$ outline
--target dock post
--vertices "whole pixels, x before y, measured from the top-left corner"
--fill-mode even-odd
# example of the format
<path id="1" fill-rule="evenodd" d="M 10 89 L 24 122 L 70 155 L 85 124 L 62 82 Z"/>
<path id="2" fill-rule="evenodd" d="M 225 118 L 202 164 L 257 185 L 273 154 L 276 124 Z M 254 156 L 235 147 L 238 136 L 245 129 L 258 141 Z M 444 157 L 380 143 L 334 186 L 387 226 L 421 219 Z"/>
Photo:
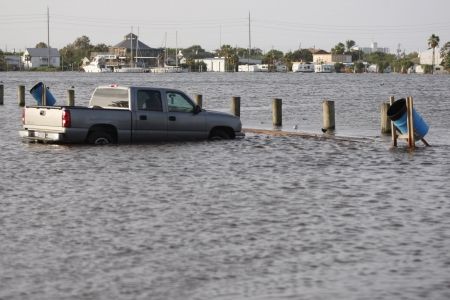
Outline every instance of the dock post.
<path id="1" fill-rule="evenodd" d="M 18 96 L 18 105 L 22 107 L 25 106 L 25 86 L 23 85 L 19 85 L 18 88 L 18 92 L 17 90 Z"/>
<path id="2" fill-rule="evenodd" d="M 392 120 L 390 121 L 391 127 L 391 133 L 392 145 L 395 147 L 397 147 L 397 138 L 398 140 L 397 130 L 395 126 L 393 121 Z M 395 101 L 395 97 L 391 95 L 389 104 L 392 106 Z"/>
<path id="3" fill-rule="evenodd" d="M 47 106 L 47 99 L 46 95 L 47 87 L 45 84 L 42 84 L 41 93 L 41 105 L 43 106 Z"/>
<path id="4" fill-rule="evenodd" d="M 278 98 L 273 98 L 272 103 L 272 118 L 273 126 L 282 126 L 282 99 Z"/>
<path id="5" fill-rule="evenodd" d="M 232 96 L 231 109 L 231 113 L 236 116 L 239 117 L 240 117 L 240 102 L 241 98 L 236 96 L 234 96 L 233 98 Z"/>
<path id="6" fill-rule="evenodd" d="M 75 93 L 74 89 L 69 89 L 67 90 L 68 102 L 68 106 L 74 106 L 75 104 Z"/>
<path id="7" fill-rule="evenodd" d="M 390 134 L 391 132 L 391 122 L 387 114 L 388 111 L 390 107 L 390 103 L 389 102 L 385 102 L 381 104 L 380 114 L 381 120 L 381 133 L 384 134 Z"/>
<path id="8" fill-rule="evenodd" d="M 407 119 L 408 139 L 408 144 L 410 149 L 414 149 L 415 147 L 414 125 L 413 112 L 413 97 L 409 96 L 406 103 L 407 109 Z"/>
<path id="9" fill-rule="evenodd" d="M 201 108 L 202 108 L 203 104 L 203 98 L 201 94 L 197 94 L 196 96 L 195 94 L 195 101 L 197 105 Z"/>
<path id="10" fill-rule="evenodd" d="M 324 100 L 322 104 L 323 110 L 323 126 L 322 130 L 325 132 L 328 130 L 335 130 L 335 108 L 334 101 Z"/>
<path id="11" fill-rule="evenodd" d="M 4 85 L 0 85 L 0 105 L 3 105 L 4 103 Z"/>

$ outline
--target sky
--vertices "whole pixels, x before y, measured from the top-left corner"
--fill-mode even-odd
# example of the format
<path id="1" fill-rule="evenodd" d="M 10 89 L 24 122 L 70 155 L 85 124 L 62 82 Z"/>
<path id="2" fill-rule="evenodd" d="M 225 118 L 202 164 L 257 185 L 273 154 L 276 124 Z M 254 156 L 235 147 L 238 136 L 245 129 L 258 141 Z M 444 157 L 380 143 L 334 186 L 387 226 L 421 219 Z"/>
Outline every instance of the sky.
<path id="1" fill-rule="evenodd" d="M 212 51 L 225 44 L 235 47 L 247 48 L 251 42 L 251 48 L 260 48 L 265 52 L 275 49 L 285 52 L 294 51 L 300 48 L 319 48 L 329 51 L 338 43 L 353 39 L 359 47 L 370 47 L 374 41 L 381 47 L 390 48 L 391 53 L 396 53 L 398 49 L 407 53 L 426 50 L 428 38 L 433 34 L 440 36 L 440 46 L 450 40 L 450 0 L 444 0 L 296 0 L 229 0 L 225 1 L 207 0 L 165 0 L 161 1 L 147 0 L 138 1 L 134 0 L 77 0 L 73 1 L 57 0 L 28 0 L 14 1 L 0 0 L 5 3 L 0 6 L 0 49 L 10 51 L 21 51 L 42 41 L 47 43 L 47 6 L 49 10 L 50 43 L 52 47 L 61 48 L 71 43 L 77 38 L 84 35 L 90 38 L 91 44 L 99 44 L 114 45 L 122 41 L 125 35 L 132 32 L 139 35 L 139 40 L 151 47 L 185 48 L 194 45 L 199 45 L 207 51 Z"/>

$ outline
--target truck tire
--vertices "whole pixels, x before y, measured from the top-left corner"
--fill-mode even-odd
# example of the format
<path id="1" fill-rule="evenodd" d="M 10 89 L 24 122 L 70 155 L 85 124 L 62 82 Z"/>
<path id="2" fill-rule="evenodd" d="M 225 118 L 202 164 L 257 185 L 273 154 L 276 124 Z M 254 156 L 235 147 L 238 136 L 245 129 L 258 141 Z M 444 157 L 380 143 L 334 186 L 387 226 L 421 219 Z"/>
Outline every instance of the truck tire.
<path id="1" fill-rule="evenodd" d="M 220 140 L 229 139 L 231 138 L 228 132 L 224 129 L 220 128 L 216 128 L 211 131 L 209 138 L 211 140 Z"/>
<path id="2" fill-rule="evenodd" d="M 94 131 L 90 133 L 87 139 L 87 141 L 89 144 L 98 145 L 105 145 L 110 144 L 114 142 L 112 135 L 110 133 L 102 131 Z"/>

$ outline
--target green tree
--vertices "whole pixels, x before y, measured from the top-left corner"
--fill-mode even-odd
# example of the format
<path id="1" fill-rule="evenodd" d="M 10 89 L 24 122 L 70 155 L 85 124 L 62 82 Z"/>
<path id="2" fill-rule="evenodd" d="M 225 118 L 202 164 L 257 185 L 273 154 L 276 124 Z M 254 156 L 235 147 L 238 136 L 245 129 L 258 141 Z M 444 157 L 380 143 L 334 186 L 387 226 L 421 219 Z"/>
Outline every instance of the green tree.
<path id="1" fill-rule="evenodd" d="M 219 49 L 215 51 L 220 57 L 224 57 L 225 59 L 226 68 L 225 68 L 227 72 L 231 71 L 232 72 L 237 71 L 239 60 L 239 58 L 236 52 L 236 49 L 232 47 L 229 45 L 221 45 L 223 46 Z"/>
<path id="2" fill-rule="evenodd" d="M 312 62 L 313 58 L 312 53 L 307 49 L 301 49 L 293 52 L 292 55 L 293 61 L 299 61 L 308 62 Z"/>
<path id="3" fill-rule="evenodd" d="M 40 42 L 34 46 L 36 47 L 34 48 L 48 48 L 47 44 L 44 42 Z"/>
<path id="4" fill-rule="evenodd" d="M 334 66 L 336 73 L 340 73 L 343 72 L 343 71 L 345 68 L 344 64 L 339 62 L 338 62 L 334 64 Z"/>
<path id="5" fill-rule="evenodd" d="M 450 42 L 446 42 L 442 48 L 440 53 L 442 58 L 442 62 L 441 64 L 446 70 L 450 71 Z"/>
<path id="6" fill-rule="evenodd" d="M 187 59 L 191 59 L 189 58 L 196 59 L 207 58 L 214 57 L 214 54 L 210 53 L 205 50 L 199 45 L 193 45 L 193 46 L 183 49 L 182 52 L 183 56 Z"/>
<path id="7" fill-rule="evenodd" d="M 2 50 L 0 50 L 0 71 L 4 71 L 6 68 L 6 66 L 4 58 L 4 54 Z"/>
<path id="8" fill-rule="evenodd" d="M 435 53 L 435 48 L 439 45 L 440 39 L 438 35 L 432 34 L 428 39 L 428 46 L 433 49 L 432 56 L 432 74 L 434 73 L 434 69 Z"/>
<path id="9" fill-rule="evenodd" d="M 263 56 L 262 62 L 269 65 L 269 71 L 273 71 L 275 69 L 275 65 L 278 61 L 279 62 L 283 61 L 284 54 L 282 51 L 274 49 L 272 49 Z"/>
<path id="10" fill-rule="evenodd" d="M 371 64 L 376 64 L 378 67 L 378 71 L 379 73 L 383 73 L 388 67 L 392 65 L 392 64 L 395 59 L 395 55 L 393 54 L 389 54 L 381 52 L 375 52 L 369 54 L 365 56 L 365 59 Z"/>
<path id="11" fill-rule="evenodd" d="M 345 50 L 345 45 L 343 43 L 339 42 L 335 47 L 331 49 L 331 53 L 334 54 L 344 54 Z"/>
<path id="12" fill-rule="evenodd" d="M 94 46 L 91 46 L 91 47 L 90 51 L 93 52 L 108 52 L 109 50 L 109 46 L 103 43 L 101 43 Z"/>
<path id="13" fill-rule="evenodd" d="M 347 52 L 352 52 L 352 47 L 354 47 L 356 43 L 354 42 L 356 41 L 351 40 L 347 40 L 345 44 L 345 45 Z"/>

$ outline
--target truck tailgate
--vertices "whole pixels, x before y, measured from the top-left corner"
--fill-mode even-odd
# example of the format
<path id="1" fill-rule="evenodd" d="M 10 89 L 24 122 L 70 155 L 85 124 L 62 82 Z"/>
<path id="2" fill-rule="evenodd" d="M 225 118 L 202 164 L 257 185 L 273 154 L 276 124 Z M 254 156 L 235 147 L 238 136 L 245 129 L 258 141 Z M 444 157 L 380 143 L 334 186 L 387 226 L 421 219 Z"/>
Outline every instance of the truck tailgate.
<path id="1" fill-rule="evenodd" d="M 27 126 L 27 125 L 31 126 L 35 125 L 40 126 L 62 127 L 62 107 L 26 107 L 24 112 L 25 116 L 25 121 L 24 125 Z"/>

